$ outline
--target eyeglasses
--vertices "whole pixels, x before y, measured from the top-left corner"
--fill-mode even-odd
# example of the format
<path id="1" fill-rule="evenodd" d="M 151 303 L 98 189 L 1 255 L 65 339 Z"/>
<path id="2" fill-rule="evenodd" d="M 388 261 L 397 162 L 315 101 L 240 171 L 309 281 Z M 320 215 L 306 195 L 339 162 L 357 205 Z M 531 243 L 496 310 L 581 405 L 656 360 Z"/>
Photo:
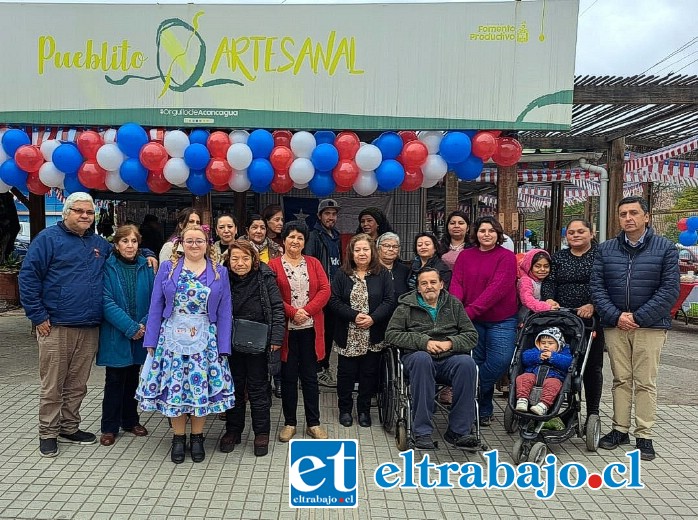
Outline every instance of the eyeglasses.
<path id="1" fill-rule="evenodd" d="M 91 210 L 87 210 L 75 208 L 70 207 L 69 210 L 81 215 L 95 216 L 95 211 Z"/>
<path id="2" fill-rule="evenodd" d="M 399 250 L 401 246 L 397 245 L 385 244 L 381 244 L 380 247 L 384 249 L 391 250 Z"/>
<path id="3" fill-rule="evenodd" d="M 184 240 L 184 244 L 188 246 L 194 246 L 192 245 L 201 246 L 203 245 L 207 242 L 203 239 L 186 239 L 188 240 Z"/>

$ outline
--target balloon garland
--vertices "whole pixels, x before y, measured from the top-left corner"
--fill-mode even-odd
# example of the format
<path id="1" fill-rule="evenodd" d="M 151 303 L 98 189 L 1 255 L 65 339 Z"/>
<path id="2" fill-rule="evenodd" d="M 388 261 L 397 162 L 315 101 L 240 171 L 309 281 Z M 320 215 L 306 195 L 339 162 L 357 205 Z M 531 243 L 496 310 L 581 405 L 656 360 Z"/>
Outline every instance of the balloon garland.
<path id="1" fill-rule="evenodd" d="M 689 216 L 691 217 L 681 218 L 677 223 L 677 228 L 680 232 L 678 239 L 679 243 L 684 246 L 695 246 L 698 242 L 698 216 Z"/>
<path id="2" fill-rule="evenodd" d="M 21 129 L 0 130 L 0 193 L 13 187 L 41 195 L 55 187 L 70 192 L 91 189 L 121 192 L 130 187 L 141 192 L 165 193 L 174 185 L 187 188 L 196 195 L 203 195 L 211 191 L 245 191 L 285 193 L 294 188 L 309 188 L 317 197 L 352 189 L 358 194 L 366 196 L 378 191 L 386 192 L 399 188 L 408 191 L 434 186 L 451 170 L 462 180 L 474 180 L 481 174 L 485 162 L 491 159 L 500 166 L 513 166 L 521 158 L 521 144 L 513 138 L 500 136 L 500 131 L 415 131 L 384 132 L 371 143 L 362 143 L 355 132 L 301 131 L 234 130 L 229 133 L 196 129 L 188 133 L 181 130 L 167 130 L 161 140 L 152 137 L 141 125 L 128 123 L 118 128 L 99 132 L 88 130 L 79 132 L 74 143 L 48 139 L 39 146 L 31 144 L 31 137 Z"/>

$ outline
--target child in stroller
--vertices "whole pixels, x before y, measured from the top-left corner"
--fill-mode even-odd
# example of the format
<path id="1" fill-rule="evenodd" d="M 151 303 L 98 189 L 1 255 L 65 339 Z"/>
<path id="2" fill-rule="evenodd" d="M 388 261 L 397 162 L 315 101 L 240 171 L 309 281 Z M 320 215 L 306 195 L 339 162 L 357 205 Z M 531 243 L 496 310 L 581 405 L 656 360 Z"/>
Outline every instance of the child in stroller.
<path id="1" fill-rule="evenodd" d="M 565 344 L 562 332 L 558 327 L 551 327 L 541 331 L 535 338 L 535 348 L 528 348 L 522 355 L 522 361 L 525 372 L 516 378 L 516 411 L 525 412 L 529 411 L 537 415 L 545 415 L 553 404 L 561 389 L 568 370 L 572 362 L 572 356 L 569 346 Z M 542 391 L 536 392 L 536 381 L 542 378 Z"/>

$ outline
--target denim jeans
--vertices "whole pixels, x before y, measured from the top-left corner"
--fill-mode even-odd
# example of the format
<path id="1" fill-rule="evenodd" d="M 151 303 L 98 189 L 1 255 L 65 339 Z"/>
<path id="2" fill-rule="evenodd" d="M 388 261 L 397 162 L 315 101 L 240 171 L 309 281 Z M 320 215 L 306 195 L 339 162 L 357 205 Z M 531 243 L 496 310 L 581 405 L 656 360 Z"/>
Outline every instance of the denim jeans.
<path id="1" fill-rule="evenodd" d="M 518 319 L 516 315 L 512 317 L 498 322 L 490 322 L 474 321 L 473 323 L 478 333 L 478 342 L 473 352 L 473 358 L 479 368 L 480 387 L 479 404 L 479 413 L 481 417 L 488 417 L 493 415 L 493 398 L 495 383 L 507 370 L 511 362 L 515 346 Z"/>

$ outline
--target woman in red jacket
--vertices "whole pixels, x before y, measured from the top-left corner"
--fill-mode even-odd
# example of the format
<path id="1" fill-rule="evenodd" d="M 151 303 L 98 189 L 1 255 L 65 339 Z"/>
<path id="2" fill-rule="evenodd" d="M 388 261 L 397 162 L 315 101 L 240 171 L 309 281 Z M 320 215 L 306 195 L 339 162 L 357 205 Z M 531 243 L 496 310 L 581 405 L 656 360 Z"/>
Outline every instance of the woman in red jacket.
<path id="1" fill-rule="evenodd" d="M 317 376 L 317 364 L 324 356 L 324 316 L 322 311 L 330 297 L 330 284 L 321 263 L 313 257 L 301 254 L 308 236 L 308 228 L 304 223 L 293 221 L 285 225 L 281 234 L 284 245 L 284 252 L 282 256 L 270 260 L 268 265 L 277 274 L 277 281 L 284 303 L 284 309 L 287 320 L 286 333 L 282 349 L 282 406 L 285 419 L 285 424 L 279 434 L 279 441 L 288 442 L 296 433 L 297 420 L 296 415 L 298 396 L 298 381 L 300 377 L 302 388 L 307 427 L 306 434 L 317 439 L 327 439 L 327 433 L 320 425 L 319 400 L 319 390 Z"/>

